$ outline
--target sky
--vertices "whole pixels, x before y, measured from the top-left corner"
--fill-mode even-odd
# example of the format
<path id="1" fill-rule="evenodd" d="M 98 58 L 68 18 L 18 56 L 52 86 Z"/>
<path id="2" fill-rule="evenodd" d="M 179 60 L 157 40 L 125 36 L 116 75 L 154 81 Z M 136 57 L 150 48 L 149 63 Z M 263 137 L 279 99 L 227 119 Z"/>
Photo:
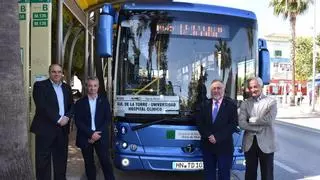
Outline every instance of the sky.
<path id="1" fill-rule="evenodd" d="M 273 8 L 269 6 L 270 0 L 173 0 L 178 1 L 196 3 L 217 5 L 247 10 L 254 12 L 256 14 L 258 21 L 258 36 L 263 37 L 266 35 L 273 33 L 290 35 L 290 28 L 289 19 L 285 20 L 284 21 L 283 16 L 276 17 L 278 16 L 273 15 Z M 312 3 L 307 12 L 297 18 L 296 28 L 297 36 L 313 36 L 314 12 L 314 6 Z M 316 29 L 318 35 L 320 32 L 320 0 L 312 0 L 317 2 L 317 22 Z"/>

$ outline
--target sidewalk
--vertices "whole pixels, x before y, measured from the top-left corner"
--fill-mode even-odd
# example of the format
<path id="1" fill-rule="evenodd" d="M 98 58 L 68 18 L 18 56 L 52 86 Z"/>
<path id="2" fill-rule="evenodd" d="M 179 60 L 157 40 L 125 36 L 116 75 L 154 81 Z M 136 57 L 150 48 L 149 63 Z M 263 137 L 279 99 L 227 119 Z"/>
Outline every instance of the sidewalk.
<path id="1" fill-rule="evenodd" d="M 277 120 L 283 122 L 292 124 L 296 125 L 315 129 L 320 130 L 320 105 L 316 104 L 314 113 L 313 111 L 312 113 L 312 107 L 308 105 L 306 100 L 299 106 L 291 106 L 288 104 L 282 104 L 278 102 L 278 109 Z"/>
<path id="2" fill-rule="evenodd" d="M 75 145 L 76 135 L 76 131 L 75 124 L 69 135 L 68 155 L 67 169 L 66 178 L 68 180 L 87 180 L 85 173 L 84 162 L 80 148 L 79 148 Z M 96 180 L 100 180 L 104 179 L 103 176 L 101 169 L 99 164 L 96 164 L 97 172 Z M 96 160 L 95 158 L 95 162 L 98 162 L 97 158 Z"/>
<path id="3" fill-rule="evenodd" d="M 85 172 L 84 167 L 84 163 L 82 155 L 80 149 L 76 147 L 75 142 L 76 130 L 75 128 L 70 132 L 69 139 L 68 153 L 67 172 L 67 180 L 84 180 L 86 179 L 84 175 Z"/>

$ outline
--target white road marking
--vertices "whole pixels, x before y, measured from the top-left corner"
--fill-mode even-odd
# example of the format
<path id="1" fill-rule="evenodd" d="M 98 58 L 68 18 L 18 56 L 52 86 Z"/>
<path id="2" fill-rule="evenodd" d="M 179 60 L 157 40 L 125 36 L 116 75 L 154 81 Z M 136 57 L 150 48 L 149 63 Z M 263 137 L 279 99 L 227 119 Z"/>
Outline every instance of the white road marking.
<path id="1" fill-rule="evenodd" d="M 308 177 L 306 177 L 302 179 L 297 179 L 300 180 L 319 180 L 320 179 L 320 175 L 316 176 Z"/>
<path id="2" fill-rule="evenodd" d="M 299 172 L 290 167 L 280 162 L 275 160 L 274 163 L 274 164 L 291 173 L 297 173 Z"/>
<path id="3" fill-rule="evenodd" d="M 307 131 L 319 134 L 320 133 L 319 129 L 314 128 L 312 127 L 308 127 L 303 125 L 295 124 L 291 122 L 281 120 L 277 119 L 276 122 L 277 123 L 283 125 L 292 127 L 301 129 Z"/>

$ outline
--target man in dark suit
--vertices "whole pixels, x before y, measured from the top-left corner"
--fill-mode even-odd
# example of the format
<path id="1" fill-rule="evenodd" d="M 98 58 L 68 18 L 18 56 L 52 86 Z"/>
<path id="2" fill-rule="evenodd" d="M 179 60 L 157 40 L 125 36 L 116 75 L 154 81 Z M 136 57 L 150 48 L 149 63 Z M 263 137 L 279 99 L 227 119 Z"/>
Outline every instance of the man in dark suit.
<path id="1" fill-rule="evenodd" d="M 73 105 L 72 94 L 70 86 L 62 82 L 62 67 L 58 64 L 52 64 L 49 68 L 49 79 L 42 81 L 35 82 L 33 90 L 33 97 L 36 108 L 35 116 L 31 125 L 31 131 L 36 135 L 35 140 L 36 176 L 37 180 L 51 180 L 51 157 L 52 157 L 54 172 L 54 180 L 66 180 L 66 174 L 67 159 L 68 147 L 69 119 L 73 116 L 72 107 Z"/>
<path id="2" fill-rule="evenodd" d="M 224 97 L 225 86 L 222 81 L 218 80 L 214 80 L 211 85 L 211 94 L 212 98 L 200 103 L 197 113 L 197 124 L 201 137 L 201 147 L 203 155 L 204 169 L 205 180 L 216 180 L 216 170 L 218 166 L 218 174 L 219 180 L 230 180 L 230 170 L 232 166 L 233 152 L 234 151 L 233 140 L 232 134 L 235 132 L 237 124 L 237 106 L 230 98 Z"/>
<path id="3" fill-rule="evenodd" d="M 98 94 L 99 82 L 96 77 L 92 77 L 87 79 L 87 90 L 88 94 L 79 100 L 77 102 L 75 108 L 75 121 L 77 128 L 77 134 L 76 145 L 81 149 L 84 159 L 87 178 L 90 180 L 96 180 L 96 170 L 94 162 L 94 148 L 97 154 L 106 180 L 114 180 L 113 170 L 109 160 L 109 148 L 108 143 L 109 138 L 108 125 L 111 121 L 111 117 L 110 106 L 107 97 L 103 95 Z"/>

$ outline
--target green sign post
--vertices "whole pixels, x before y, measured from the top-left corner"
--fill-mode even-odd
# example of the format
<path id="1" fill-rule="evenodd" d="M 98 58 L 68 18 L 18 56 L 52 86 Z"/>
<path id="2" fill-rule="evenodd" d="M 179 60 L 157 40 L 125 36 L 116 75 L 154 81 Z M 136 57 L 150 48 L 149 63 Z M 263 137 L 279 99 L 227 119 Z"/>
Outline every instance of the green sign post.
<path id="1" fill-rule="evenodd" d="M 31 78 L 32 84 L 41 77 L 46 78 L 48 73 L 48 68 L 51 63 L 51 32 L 52 10 L 52 4 L 51 0 L 31 0 L 31 58 Z"/>
<path id="2" fill-rule="evenodd" d="M 30 0 L 31 5 L 30 10 L 30 15 L 31 20 L 30 24 L 31 34 L 30 42 L 31 54 L 30 56 L 31 60 L 31 75 L 30 79 L 31 83 L 31 87 L 33 87 L 34 82 L 38 80 L 42 80 L 48 77 L 48 68 L 51 63 L 51 32 L 52 10 L 52 5 L 51 0 Z M 30 140 L 32 156 L 33 164 L 35 159 L 34 157 L 35 143 L 34 136 L 32 135 Z M 32 100 L 31 107 L 31 115 L 32 117 L 35 111 L 35 106 Z M 24 15 L 19 14 L 19 18 L 23 18 Z"/>
<path id="3" fill-rule="evenodd" d="M 30 0 L 19 0 L 18 3 L 19 11 L 18 9 L 19 14 L 20 40 L 20 45 L 21 63 L 23 64 L 24 86 L 24 90 L 26 101 L 26 106 L 28 117 L 28 125 L 32 124 L 31 123 L 31 119 L 32 119 L 30 115 L 31 110 L 30 103 L 30 96 L 31 92 L 29 87 L 31 86 L 30 81 L 30 24 L 31 20 L 30 15 L 31 11 L 30 6 Z M 30 133 L 29 135 L 29 142 L 32 159 L 33 167 L 35 167 L 34 146 L 34 138 Z"/>
<path id="4" fill-rule="evenodd" d="M 30 67 L 29 58 L 29 51 L 30 35 L 29 37 L 30 31 L 30 0 L 19 0 L 18 7 L 19 5 L 19 13 L 20 33 L 20 47 L 21 57 L 21 61 L 23 65 L 24 82 L 25 82 L 24 86 L 25 92 L 25 97 L 30 97 L 29 96 L 29 88 L 30 84 L 29 79 L 29 65 Z"/>

